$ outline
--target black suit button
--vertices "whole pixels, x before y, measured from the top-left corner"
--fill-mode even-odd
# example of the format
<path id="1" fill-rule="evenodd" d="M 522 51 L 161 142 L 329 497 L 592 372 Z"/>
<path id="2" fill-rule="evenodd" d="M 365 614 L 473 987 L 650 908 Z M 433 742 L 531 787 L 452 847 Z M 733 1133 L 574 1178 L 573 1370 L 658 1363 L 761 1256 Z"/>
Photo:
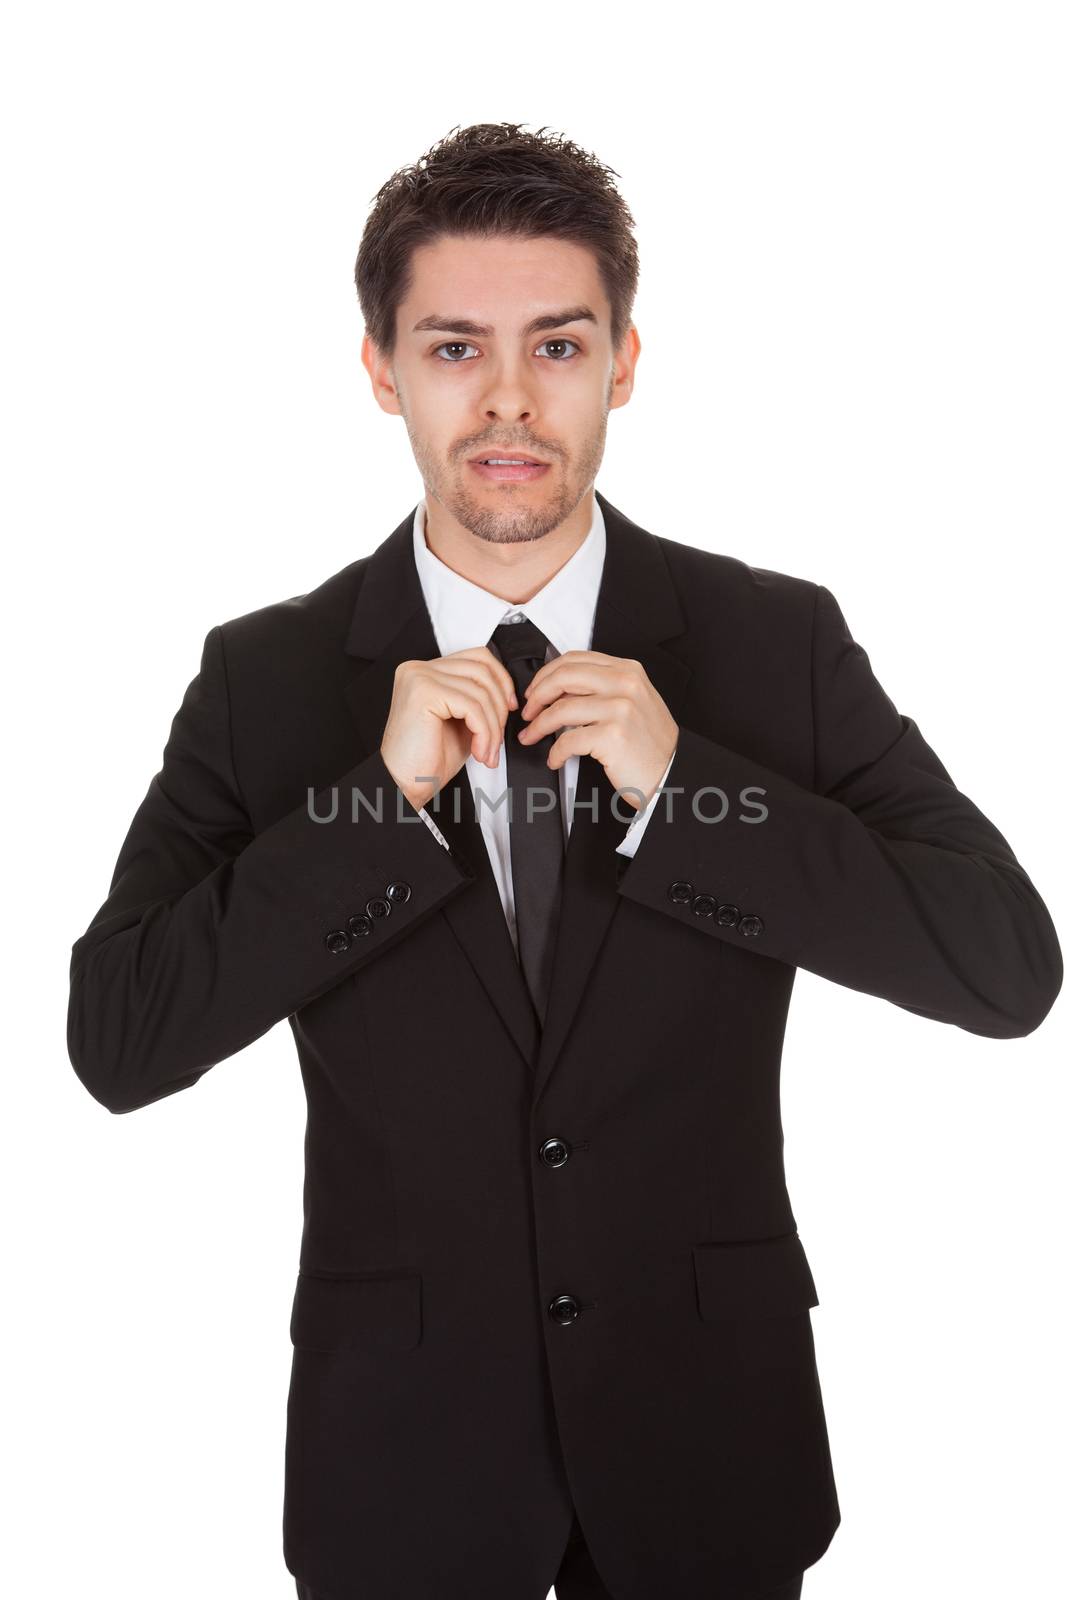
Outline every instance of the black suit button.
<path id="1" fill-rule="evenodd" d="M 349 932 L 355 937 L 361 937 L 369 935 L 373 930 L 373 923 L 370 917 L 360 913 L 349 918 L 347 924 Z"/>
<path id="2" fill-rule="evenodd" d="M 567 1142 L 557 1137 L 553 1137 L 545 1141 L 541 1146 L 539 1152 L 540 1158 L 545 1165 L 553 1168 L 561 1166 L 568 1159 L 570 1152 L 570 1147 Z"/>
<path id="3" fill-rule="evenodd" d="M 367 915 L 373 918 L 383 918 L 391 913 L 392 901 L 382 896 L 377 896 L 368 900 L 365 907 Z"/>
<path id="4" fill-rule="evenodd" d="M 690 911 L 697 916 L 708 916 L 714 913 L 718 903 L 714 896 L 703 893 L 695 895 L 690 904 Z"/>
<path id="5" fill-rule="evenodd" d="M 350 947 L 350 941 L 347 933 L 343 930 L 333 930 L 326 935 L 325 941 L 327 949 L 332 953 L 337 954 L 345 952 Z"/>
<path id="6" fill-rule="evenodd" d="M 404 881 L 398 880 L 389 884 L 385 892 L 389 900 L 400 905 L 410 899 L 412 891 L 410 884 Z"/>
<path id="7" fill-rule="evenodd" d="M 739 907 L 732 904 L 724 903 L 719 906 L 716 916 L 716 922 L 723 927 L 735 927 L 740 917 Z"/>
<path id="8" fill-rule="evenodd" d="M 561 1325 L 565 1325 L 574 1321 L 580 1313 L 580 1305 L 576 1298 L 568 1294 L 562 1294 L 555 1297 L 548 1305 L 548 1312 L 553 1321 Z"/>
<path id="9" fill-rule="evenodd" d="M 694 892 L 692 883 L 682 880 L 678 880 L 670 884 L 668 891 L 669 900 L 674 903 L 684 904 L 689 901 Z"/>
<path id="10" fill-rule="evenodd" d="M 762 932 L 764 926 L 762 918 L 755 914 L 746 914 L 741 919 L 738 925 L 738 930 L 742 935 L 750 937 L 757 936 Z"/>

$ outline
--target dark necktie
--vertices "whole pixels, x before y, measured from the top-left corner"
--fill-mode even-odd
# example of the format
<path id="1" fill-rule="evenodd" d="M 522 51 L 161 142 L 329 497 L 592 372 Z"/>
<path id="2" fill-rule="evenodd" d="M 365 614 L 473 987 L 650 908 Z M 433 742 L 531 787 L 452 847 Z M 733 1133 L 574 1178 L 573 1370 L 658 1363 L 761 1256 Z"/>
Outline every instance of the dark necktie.
<path id="1" fill-rule="evenodd" d="M 556 734 L 547 734 L 535 744 L 521 744 L 515 735 L 528 723 L 520 714 L 528 685 L 545 660 L 549 640 L 529 619 L 498 625 L 489 643 L 514 680 L 520 709 L 509 711 L 505 731 L 506 778 L 510 796 L 510 848 L 519 962 L 542 1025 L 546 1014 L 551 961 L 554 950 L 561 902 L 565 836 L 560 794 L 559 771 L 546 766 L 546 757 Z"/>

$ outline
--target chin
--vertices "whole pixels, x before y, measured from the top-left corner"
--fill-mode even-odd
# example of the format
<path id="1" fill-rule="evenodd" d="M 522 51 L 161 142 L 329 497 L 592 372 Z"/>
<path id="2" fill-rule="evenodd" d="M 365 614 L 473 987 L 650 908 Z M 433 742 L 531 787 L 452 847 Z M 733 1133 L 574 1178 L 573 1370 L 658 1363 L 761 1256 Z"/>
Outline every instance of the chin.
<path id="1" fill-rule="evenodd" d="M 466 492 L 445 503 L 453 517 L 474 536 L 488 543 L 499 544 L 522 543 L 538 540 L 550 534 L 568 514 L 568 507 L 560 504 L 558 494 L 552 502 L 539 504 L 532 495 L 528 503 L 517 495 L 501 498 L 492 485 L 486 491 L 473 494 Z"/>

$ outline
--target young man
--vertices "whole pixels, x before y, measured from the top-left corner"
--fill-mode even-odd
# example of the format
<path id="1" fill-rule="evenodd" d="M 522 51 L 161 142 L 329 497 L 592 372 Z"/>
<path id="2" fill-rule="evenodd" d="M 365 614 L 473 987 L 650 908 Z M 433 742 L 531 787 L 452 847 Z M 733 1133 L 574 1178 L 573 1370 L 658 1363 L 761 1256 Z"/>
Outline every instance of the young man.
<path id="1" fill-rule="evenodd" d="M 69 1045 L 75 1071 L 103 1105 L 122 1113 L 183 1089 L 286 1018 L 294 1033 L 308 1101 L 304 1228 L 292 1319 L 283 1550 L 304 1600 L 535 1600 L 614 1596 L 618 1600 L 794 1600 L 841 1520 L 809 1319 L 818 1297 L 784 1182 L 778 1074 L 796 967 L 982 1037 L 1016 1039 L 1040 1025 L 1061 987 L 1062 955 L 1046 907 L 1003 836 L 952 781 L 912 720 L 895 710 L 827 588 L 644 531 L 595 490 L 610 411 L 630 400 L 640 344 L 630 316 L 638 272 L 631 217 L 603 167 L 571 144 L 503 124 L 458 130 L 378 193 L 355 268 L 373 395 L 405 422 L 426 494 L 380 545 L 313 590 L 212 628 L 100 910 L 72 950 Z"/>

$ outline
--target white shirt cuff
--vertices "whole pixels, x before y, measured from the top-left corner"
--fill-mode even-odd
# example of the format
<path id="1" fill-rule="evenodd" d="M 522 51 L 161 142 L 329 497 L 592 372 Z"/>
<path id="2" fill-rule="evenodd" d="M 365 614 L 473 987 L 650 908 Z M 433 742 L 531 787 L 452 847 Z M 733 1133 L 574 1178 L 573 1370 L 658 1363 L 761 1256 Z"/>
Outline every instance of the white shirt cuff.
<path id="1" fill-rule="evenodd" d="M 450 845 L 424 807 L 420 807 L 417 812 L 423 819 L 429 827 L 440 844 L 446 849 L 450 849 Z"/>
<path id="2" fill-rule="evenodd" d="M 616 848 L 616 853 L 629 857 L 634 855 L 646 828 L 662 788 L 665 784 L 677 750 L 672 754 L 653 794 L 643 811 L 633 818 L 623 839 Z"/>

